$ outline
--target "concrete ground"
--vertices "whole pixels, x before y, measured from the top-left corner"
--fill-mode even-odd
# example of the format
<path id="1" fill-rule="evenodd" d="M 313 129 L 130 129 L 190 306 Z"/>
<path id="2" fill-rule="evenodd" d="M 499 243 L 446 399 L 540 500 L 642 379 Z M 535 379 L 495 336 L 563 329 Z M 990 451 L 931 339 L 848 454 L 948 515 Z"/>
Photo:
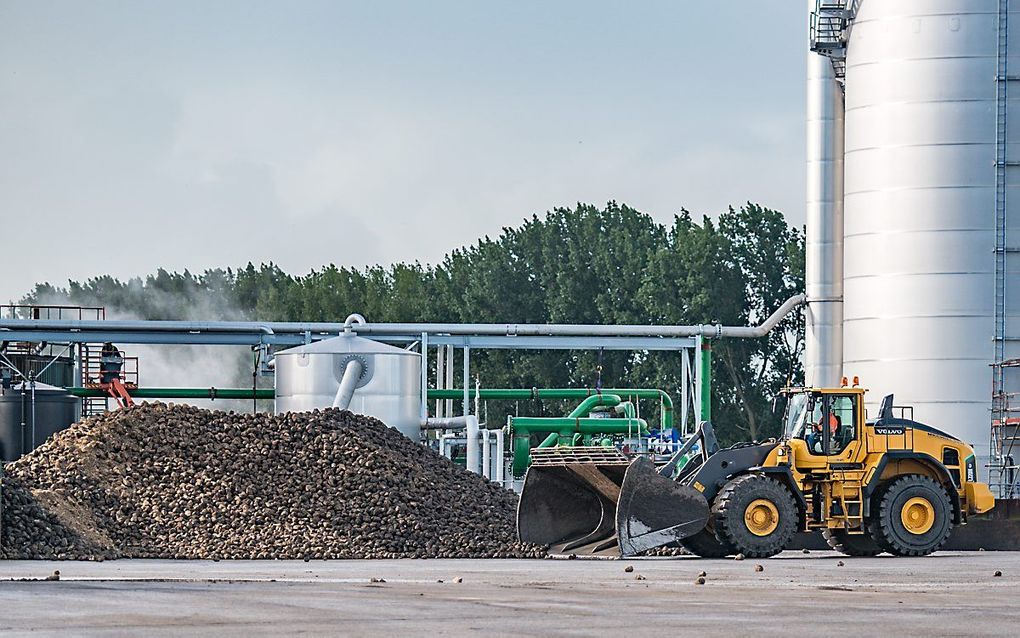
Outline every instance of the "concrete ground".
<path id="1" fill-rule="evenodd" d="M 789 552 L 769 560 L 646 559 L 605 561 L 527 560 L 242 561 L 238 562 L 128 560 L 99 563 L 11 561 L 0 563 L 0 631 L 13 635 L 235 635 L 457 635 L 476 632 L 492 635 L 543 636 L 781 635 L 786 636 L 865 635 L 1016 635 L 1020 612 L 1016 597 L 1020 583 L 1020 552 L 943 552 L 928 558 L 850 558 L 816 550 L 808 554 Z M 695 585 L 696 576 L 706 570 L 707 583 Z M 60 581 L 40 580 L 59 569 Z"/>

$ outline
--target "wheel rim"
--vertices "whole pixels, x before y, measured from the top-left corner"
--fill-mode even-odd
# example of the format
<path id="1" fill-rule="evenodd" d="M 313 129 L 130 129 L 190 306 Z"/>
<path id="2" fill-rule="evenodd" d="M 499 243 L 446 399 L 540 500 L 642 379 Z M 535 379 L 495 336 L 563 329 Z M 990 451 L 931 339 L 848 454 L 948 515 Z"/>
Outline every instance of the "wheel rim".
<path id="1" fill-rule="evenodd" d="M 766 536 L 774 532 L 777 528 L 779 524 L 779 513 L 777 507 L 770 501 L 766 499 L 756 499 L 749 504 L 745 510 L 744 517 L 745 524 L 748 530 L 753 534 L 757 536 Z"/>
<path id="2" fill-rule="evenodd" d="M 930 501 L 922 497 L 913 497 L 904 504 L 901 510 L 901 521 L 905 529 L 910 533 L 916 535 L 920 535 L 929 531 L 933 526 L 935 522 L 935 510 Z"/>

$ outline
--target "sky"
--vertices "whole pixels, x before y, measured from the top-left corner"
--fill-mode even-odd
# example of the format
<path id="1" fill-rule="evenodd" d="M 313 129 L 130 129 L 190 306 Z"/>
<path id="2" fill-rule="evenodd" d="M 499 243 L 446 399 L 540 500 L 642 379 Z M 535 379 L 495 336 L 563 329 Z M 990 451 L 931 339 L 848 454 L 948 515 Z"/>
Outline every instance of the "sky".
<path id="1" fill-rule="evenodd" d="M 126 279 L 162 269 L 194 271 L 272 261 L 296 275 L 330 263 L 359 266 L 407 261 L 434 263 L 451 250 L 556 207 L 617 200 L 667 223 L 680 208 L 711 215 L 749 200 L 782 210 L 795 225 L 804 219 L 804 77 L 806 38 L 804 2 L 684 0 L 464 0 L 284 2 L 186 0 L 133 2 L 5 0 L 0 10 L 0 303 L 18 299 L 37 282 L 65 283 L 107 273 Z"/>

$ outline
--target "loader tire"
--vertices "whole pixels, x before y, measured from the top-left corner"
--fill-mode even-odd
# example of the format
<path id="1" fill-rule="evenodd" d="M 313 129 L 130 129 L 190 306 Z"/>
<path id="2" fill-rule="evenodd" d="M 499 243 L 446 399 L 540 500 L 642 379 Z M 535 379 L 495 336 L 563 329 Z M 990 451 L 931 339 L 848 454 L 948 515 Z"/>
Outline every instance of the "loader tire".
<path id="1" fill-rule="evenodd" d="M 860 557 L 872 557 L 880 554 L 883 550 L 867 530 L 864 534 L 851 534 L 845 530 L 839 529 L 823 529 L 822 534 L 828 545 L 833 549 L 849 556 Z"/>
<path id="2" fill-rule="evenodd" d="M 738 553 L 732 548 L 718 538 L 711 528 L 706 527 L 693 536 L 686 538 L 680 542 L 683 547 L 697 556 L 704 558 L 721 558 Z"/>
<path id="3" fill-rule="evenodd" d="M 921 556 L 930 554 L 939 549 L 947 541 L 952 530 L 952 506 L 949 495 L 941 484 L 926 476 L 911 474 L 894 479 L 882 492 L 878 502 L 878 511 L 872 526 L 876 533 L 875 537 L 881 547 L 898 556 Z"/>
<path id="4" fill-rule="evenodd" d="M 879 486 L 871 498 L 871 511 L 872 515 L 866 520 L 866 525 L 870 536 L 883 552 L 891 554 L 895 554 L 893 548 L 886 540 L 881 531 L 881 522 L 878 513 L 880 509 L 880 505 L 891 483 L 886 483 Z"/>
<path id="5" fill-rule="evenodd" d="M 722 542 L 732 547 L 734 551 L 748 558 L 765 558 L 779 553 L 788 545 L 798 527 L 798 510 L 793 496 L 787 487 L 775 480 L 761 475 L 749 474 L 734 478 L 724 486 L 715 499 L 712 509 L 716 533 Z"/>

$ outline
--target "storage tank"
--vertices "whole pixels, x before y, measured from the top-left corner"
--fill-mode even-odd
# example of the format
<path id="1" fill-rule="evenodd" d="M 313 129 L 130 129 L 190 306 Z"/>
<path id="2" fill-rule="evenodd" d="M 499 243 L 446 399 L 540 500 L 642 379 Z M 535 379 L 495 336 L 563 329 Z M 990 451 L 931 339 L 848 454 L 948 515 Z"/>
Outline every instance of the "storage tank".
<path id="1" fill-rule="evenodd" d="M 1017 168 L 1004 169 L 1002 213 L 1009 226 L 1005 233 L 996 231 L 997 98 L 998 0 L 861 0 L 851 25 L 846 51 L 845 104 L 844 375 L 859 375 L 874 407 L 885 393 L 896 393 L 896 403 L 915 406 L 914 418 L 951 432 L 977 447 L 979 456 L 988 457 L 995 327 L 996 245 L 1020 247 Z M 1006 333 L 1016 337 L 1020 279 L 1014 254 L 1005 263 Z M 1007 158 L 1020 160 L 1016 143 L 1020 128 L 1014 108 L 1009 113 Z M 1020 65 L 1010 44 L 1009 69 L 1020 74 Z M 1020 83 L 1012 82 L 1010 102 L 1020 96 Z"/>
<path id="2" fill-rule="evenodd" d="M 275 382 L 276 412 L 305 411 L 333 406 L 345 374 L 349 370 L 356 371 L 356 378 L 350 382 L 353 390 L 347 408 L 354 412 L 372 416 L 416 441 L 420 440 L 421 379 L 420 354 L 362 338 L 347 333 L 336 337 L 278 352 L 275 356 Z"/>
<path id="3" fill-rule="evenodd" d="M 0 389 L 0 457 L 4 463 L 13 461 L 42 444 L 53 434 L 70 426 L 75 420 L 77 399 L 60 388 L 36 382 L 33 401 L 33 394 L 30 385 L 23 383 L 16 385 L 9 389 Z"/>

